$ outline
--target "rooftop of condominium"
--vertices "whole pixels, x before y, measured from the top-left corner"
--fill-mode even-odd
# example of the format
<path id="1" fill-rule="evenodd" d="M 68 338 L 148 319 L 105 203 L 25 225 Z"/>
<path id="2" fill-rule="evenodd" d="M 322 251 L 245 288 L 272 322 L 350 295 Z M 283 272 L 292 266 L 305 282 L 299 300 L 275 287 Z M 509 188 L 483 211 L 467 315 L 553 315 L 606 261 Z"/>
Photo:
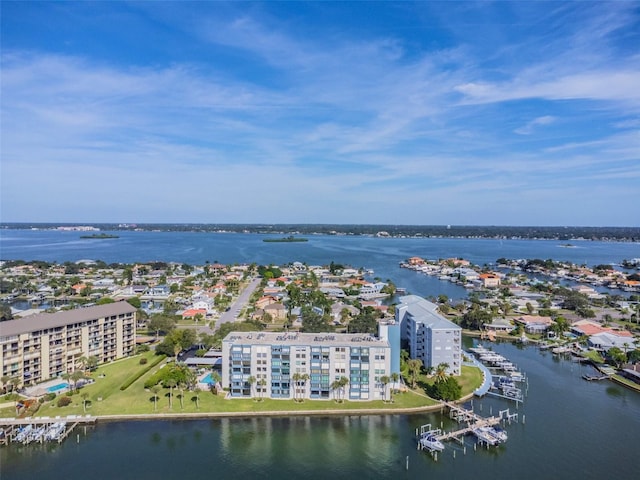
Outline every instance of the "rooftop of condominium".
<path id="1" fill-rule="evenodd" d="M 414 295 L 408 295 L 400 298 L 400 303 L 397 308 L 401 309 L 405 308 L 415 322 L 428 325 L 433 329 L 446 329 L 461 330 L 461 327 L 445 318 L 437 312 L 437 305 L 424 299 L 424 298 Z"/>
<path id="2" fill-rule="evenodd" d="M 283 332 L 231 332 L 225 337 L 224 342 L 233 344 L 254 345 L 308 346 L 357 347 L 385 347 L 389 346 L 389 342 L 367 334 L 310 333 L 305 333 L 293 332 L 289 333 Z"/>
<path id="3" fill-rule="evenodd" d="M 101 318 L 110 317 L 115 315 L 128 314 L 136 312 L 136 308 L 124 301 L 102 305 L 80 308 L 52 313 L 44 313 L 7 321 L 0 323 L 0 338 L 13 336 L 40 330 L 55 328 L 84 322 Z"/>

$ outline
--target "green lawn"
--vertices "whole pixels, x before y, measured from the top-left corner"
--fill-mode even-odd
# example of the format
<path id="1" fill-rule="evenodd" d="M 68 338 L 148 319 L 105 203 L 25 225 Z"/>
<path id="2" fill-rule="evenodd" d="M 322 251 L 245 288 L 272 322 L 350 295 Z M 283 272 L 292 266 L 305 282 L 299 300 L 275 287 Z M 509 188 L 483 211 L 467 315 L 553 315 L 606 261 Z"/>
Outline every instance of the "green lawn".
<path id="1" fill-rule="evenodd" d="M 600 354 L 600 353 L 594 350 L 588 350 L 587 352 L 583 352 L 581 355 L 584 357 L 589 359 L 595 363 L 599 364 L 603 364 L 604 363 L 604 359 Z"/>
<path id="2" fill-rule="evenodd" d="M 338 403 L 334 400 L 305 400 L 299 403 L 293 400 L 255 399 L 225 399 L 223 395 L 218 396 L 209 391 L 200 391 L 199 396 L 199 406 L 196 405 L 196 392 L 185 391 L 181 402 L 179 389 L 173 389 L 173 406 L 169 407 L 169 389 L 162 388 L 158 393 L 157 406 L 154 407 L 153 393 L 143 387 L 145 380 L 155 373 L 166 362 L 162 362 L 141 377 L 124 391 L 120 390 L 120 386 L 129 378 L 147 366 L 139 363 L 141 358 L 153 359 L 153 352 L 146 352 L 140 355 L 99 367 L 92 375 L 96 382 L 83 388 L 80 392 L 73 395 L 71 405 L 64 407 L 56 407 L 57 398 L 51 402 L 44 402 L 36 416 L 84 415 L 82 392 L 88 394 L 87 414 L 96 415 L 120 415 L 182 413 L 196 414 L 203 412 L 228 412 L 233 413 L 271 411 L 280 412 L 310 410 L 348 410 L 383 409 L 388 410 L 438 405 L 438 402 L 425 396 L 423 390 L 411 391 L 394 394 L 392 403 L 379 400 L 362 402 L 346 401 Z M 482 383 L 482 375 L 479 369 L 463 366 L 462 374 L 458 379 L 462 387 L 463 395 L 468 395 Z M 2 409 L 0 416 L 12 417 L 14 413 L 12 409 Z M 433 383 L 433 378 L 422 377 L 420 382 Z"/>

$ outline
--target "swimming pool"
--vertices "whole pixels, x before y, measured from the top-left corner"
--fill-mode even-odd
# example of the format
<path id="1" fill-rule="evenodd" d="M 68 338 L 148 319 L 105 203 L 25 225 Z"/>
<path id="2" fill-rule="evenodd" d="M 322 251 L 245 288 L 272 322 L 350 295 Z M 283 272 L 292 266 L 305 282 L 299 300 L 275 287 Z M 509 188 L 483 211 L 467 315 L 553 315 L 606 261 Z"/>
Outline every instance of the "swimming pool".
<path id="1" fill-rule="evenodd" d="M 215 384 L 215 382 L 213 378 L 212 377 L 211 373 L 208 373 L 204 378 L 200 380 L 200 383 L 202 383 L 210 385 Z"/>
<path id="2" fill-rule="evenodd" d="M 65 382 L 64 382 L 49 387 L 45 390 L 50 393 L 54 393 L 66 388 L 70 385 L 69 384 Z"/>

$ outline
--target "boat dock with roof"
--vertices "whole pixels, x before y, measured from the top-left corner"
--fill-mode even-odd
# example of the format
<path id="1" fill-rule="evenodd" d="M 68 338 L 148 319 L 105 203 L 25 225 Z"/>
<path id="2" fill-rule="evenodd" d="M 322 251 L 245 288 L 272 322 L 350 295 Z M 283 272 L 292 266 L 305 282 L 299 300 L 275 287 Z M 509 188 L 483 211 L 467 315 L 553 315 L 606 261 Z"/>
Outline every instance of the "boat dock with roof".
<path id="1" fill-rule="evenodd" d="M 54 418 L 49 417 L 23 418 L 10 418 L 0 419 L 0 445 L 7 445 L 10 443 L 20 443 L 24 445 L 34 443 L 55 442 L 60 443 L 69 436 L 76 426 L 81 425 L 94 425 L 97 419 L 89 415 L 84 416 L 76 415 L 70 415 L 65 417 L 58 416 Z"/>

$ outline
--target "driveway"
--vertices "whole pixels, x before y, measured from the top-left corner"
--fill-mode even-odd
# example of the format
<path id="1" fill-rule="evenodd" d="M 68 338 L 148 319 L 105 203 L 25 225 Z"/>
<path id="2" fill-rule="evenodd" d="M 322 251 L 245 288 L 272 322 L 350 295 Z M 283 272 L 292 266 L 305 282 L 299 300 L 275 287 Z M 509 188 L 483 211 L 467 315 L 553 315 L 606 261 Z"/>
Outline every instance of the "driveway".
<path id="1" fill-rule="evenodd" d="M 227 323 L 237 321 L 238 316 L 242 310 L 248 303 L 251 296 L 256 289 L 260 285 L 261 279 L 259 278 L 254 278 L 242 291 L 234 302 L 230 306 L 228 311 L 223 312 L 217 320 L 214 328 L 212 329 L 207 325 L 196 328 L 199 333 L 203 332 L 212 335 L 223 323 Z"/>

